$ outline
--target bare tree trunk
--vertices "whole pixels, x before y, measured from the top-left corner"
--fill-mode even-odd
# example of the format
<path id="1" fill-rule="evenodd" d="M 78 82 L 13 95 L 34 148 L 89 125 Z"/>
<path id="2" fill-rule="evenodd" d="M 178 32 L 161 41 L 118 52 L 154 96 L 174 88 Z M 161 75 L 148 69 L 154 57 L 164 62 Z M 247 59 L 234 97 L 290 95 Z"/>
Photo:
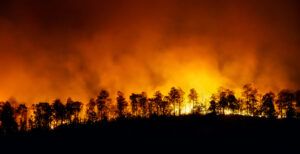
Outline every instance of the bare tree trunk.
<path id="1" fill-rule="evenodd" d="M 181 104 L 182 103 L 178 102 L 179 108 L 179 117 L 181 114 Z"/>
<path id="2" fill-rule="evenodd" d="M 192 100 L 192 112 L 194 115 L 194 100 Z"/>
<path id="3" fill-rule="evenodd" d="M 176 103 L 174 101 L 173 105 L 174 111 L 174 116 L 176 116 Z"/>

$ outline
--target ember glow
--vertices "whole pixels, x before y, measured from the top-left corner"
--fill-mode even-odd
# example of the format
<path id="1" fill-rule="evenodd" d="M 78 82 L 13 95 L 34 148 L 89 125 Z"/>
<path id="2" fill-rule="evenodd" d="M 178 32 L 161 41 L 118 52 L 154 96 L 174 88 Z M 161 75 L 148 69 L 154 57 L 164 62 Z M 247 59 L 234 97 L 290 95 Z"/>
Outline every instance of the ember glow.
<path id="1" fill-rule="evenodd" d="M 238 91 L 245 83 L 253 83 L 262 91 L 277 91 L 283 88 L 297 89 L 300 85 L 300 64 L 298 59 L 300 55 L 300 23 L 299 19 L 300 11 L 299 1 L 293 0 L 262 0 L 258 1 L 222 0 L 153 0 L 149 1 L 127 0 L 102 1 L 90 0 L 81 1 L 77 0 L 26 0 L 22 1 L 12 0 L 1 0 L 0 5 L 0 100 L 6 100 L 14 98 L 18 101 L 30 104 L 40 101 L 52 101 L 56 98 L 66 99 L 68 97 L 85 102 L 97 95 L 100 89 L 108 89 L 113 96 L 119 89 L 128 95 L 133 92 L 145 91 L 151 96 L 157 89 L 167 94 L 171 86 L 181 87 L 186 93 L 193 87 L 199 92 L 199 99 L 208 99 L 220 86 L 230 88 Z"/>

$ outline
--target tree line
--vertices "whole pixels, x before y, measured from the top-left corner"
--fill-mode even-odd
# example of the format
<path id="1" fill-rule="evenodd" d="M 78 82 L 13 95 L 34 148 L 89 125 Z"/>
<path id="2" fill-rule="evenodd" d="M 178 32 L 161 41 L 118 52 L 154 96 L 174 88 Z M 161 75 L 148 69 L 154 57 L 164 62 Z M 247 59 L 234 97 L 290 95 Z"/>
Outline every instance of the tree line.
<path id="1" fill-rule="evenodd" d="M 282 90 L 277 94 L 272 92 L 268 92 L 262 95 L 258 91 L 252 84 L 247 84 L 242 87 L 242 95 L 238 98 L 233 90 L 224 88 L 220 88 L 216 93 L 212 95 L 207 107 L 204 102 L 199 101 L 199 97 L 198 93 L 195 89 L 191 89 L 187 95 L 181 88 L 172 87 L 167 95 L 163 95 L 160 91 L 156 91 L 153 96 L 149 97 L 146 92 L 136 93 L 132 93 L 127 100 L 123 92 L 119 91 L 114 102 L 107 90 L 101 90 L 96 98 L 92 98 L 86 105 L 79 101 L 75 101 L 70 98 L 64 103 L 58 98 L 51 103 L 47 102 L 39 102 L 29 107 L 24 104 L 13 104 L 9 101 L 0 103 L 0 126 L 1 134 L 9 134 L 19 132 L 25 132 L 32 129 L 52 129 L 61 125 L 78 124 L 91 124 L 110 120 L 128 118 L 149 118 L 153 116 L 179 116 L 183 114 L 183 110 L 186 106 L 188 102 L 191 108 L 188 114 L 232 115 L 233 114 L 247 116 L 263 117 L 272 119 L 281 118 L 297 118 L 296 108 L 300 106 L 300 91 Z M 185 101 L 185 94 L 187 99 Z"/>

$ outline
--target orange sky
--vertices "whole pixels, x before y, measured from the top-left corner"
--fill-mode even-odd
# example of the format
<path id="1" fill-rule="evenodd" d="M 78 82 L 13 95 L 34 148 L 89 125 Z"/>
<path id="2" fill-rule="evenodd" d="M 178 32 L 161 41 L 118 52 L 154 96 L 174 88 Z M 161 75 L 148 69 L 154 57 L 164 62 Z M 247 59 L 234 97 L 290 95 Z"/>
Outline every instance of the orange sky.
<path id="1" fill-rule="evenodd" d="M 299 27 L 300 5 L 297 0 L 165 0 L 144 1 L 140 0 L 115 0 L 109 1 L 87 0 L 83 1 L 77 0 L 26 0 L 22 1 L 14 0 L 1 0 L 0 8 L 0 100 L 15 98 L 19 101 L 30 103 L 41 101 L 51 101 L 55 98 L 65 99 L 69 96 L 84 101 L 95 96 L 101 88 L 106 88 L 114 95 L 118 89 L 126 93 L 146 91 L 151 95 L 154 90 L 161 90 L 166 94 L 172 85 L 183 88 L 187 93 L 189 89 L 194 87 L 199 91 L 200 95 L 207 96 L 221 86 L 236 89 L 247 83 L 253 83 L 263 91 L 271 90 L 276 91 L 283 88 L 300 88 L 300 64 L 298 59 L 300 55 L 300 34 Z"/>

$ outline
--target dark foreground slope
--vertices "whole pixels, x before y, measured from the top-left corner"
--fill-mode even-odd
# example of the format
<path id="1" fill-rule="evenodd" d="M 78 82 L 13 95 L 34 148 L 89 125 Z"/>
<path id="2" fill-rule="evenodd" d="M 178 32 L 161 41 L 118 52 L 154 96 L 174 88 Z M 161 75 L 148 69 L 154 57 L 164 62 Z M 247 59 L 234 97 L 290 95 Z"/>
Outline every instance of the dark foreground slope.
<path id="1" fill-rule="evenodd" d="M 134 119 L 120 120 L 112 122 L 99 123 L 90 125 L 86 124 L 66 126 L 63 126 L 51 131 L 45 131 L 35 130 L 29 133 L 10 136 L 1 137 L 1 148 L 7 148 L 11 150 L 25 151 L 56 152 L 98 152 L 96 153 L 107 152 L 146 153 L 159 153 L 163 152 L 168 153 L 174 152 L 179 153 L 200 153 L 204 151 L 209 152 L 229 152 L 242 153 L 249 152 L 253 153 L 268 152 L 291 152 L 295 150 L 300 151 L 300 120 L 271 120 L 258 118 L 235 116 L 216 117 L 208 116 L 183 116 L 181 117 L 154 117 L 150 119 Z"/>

